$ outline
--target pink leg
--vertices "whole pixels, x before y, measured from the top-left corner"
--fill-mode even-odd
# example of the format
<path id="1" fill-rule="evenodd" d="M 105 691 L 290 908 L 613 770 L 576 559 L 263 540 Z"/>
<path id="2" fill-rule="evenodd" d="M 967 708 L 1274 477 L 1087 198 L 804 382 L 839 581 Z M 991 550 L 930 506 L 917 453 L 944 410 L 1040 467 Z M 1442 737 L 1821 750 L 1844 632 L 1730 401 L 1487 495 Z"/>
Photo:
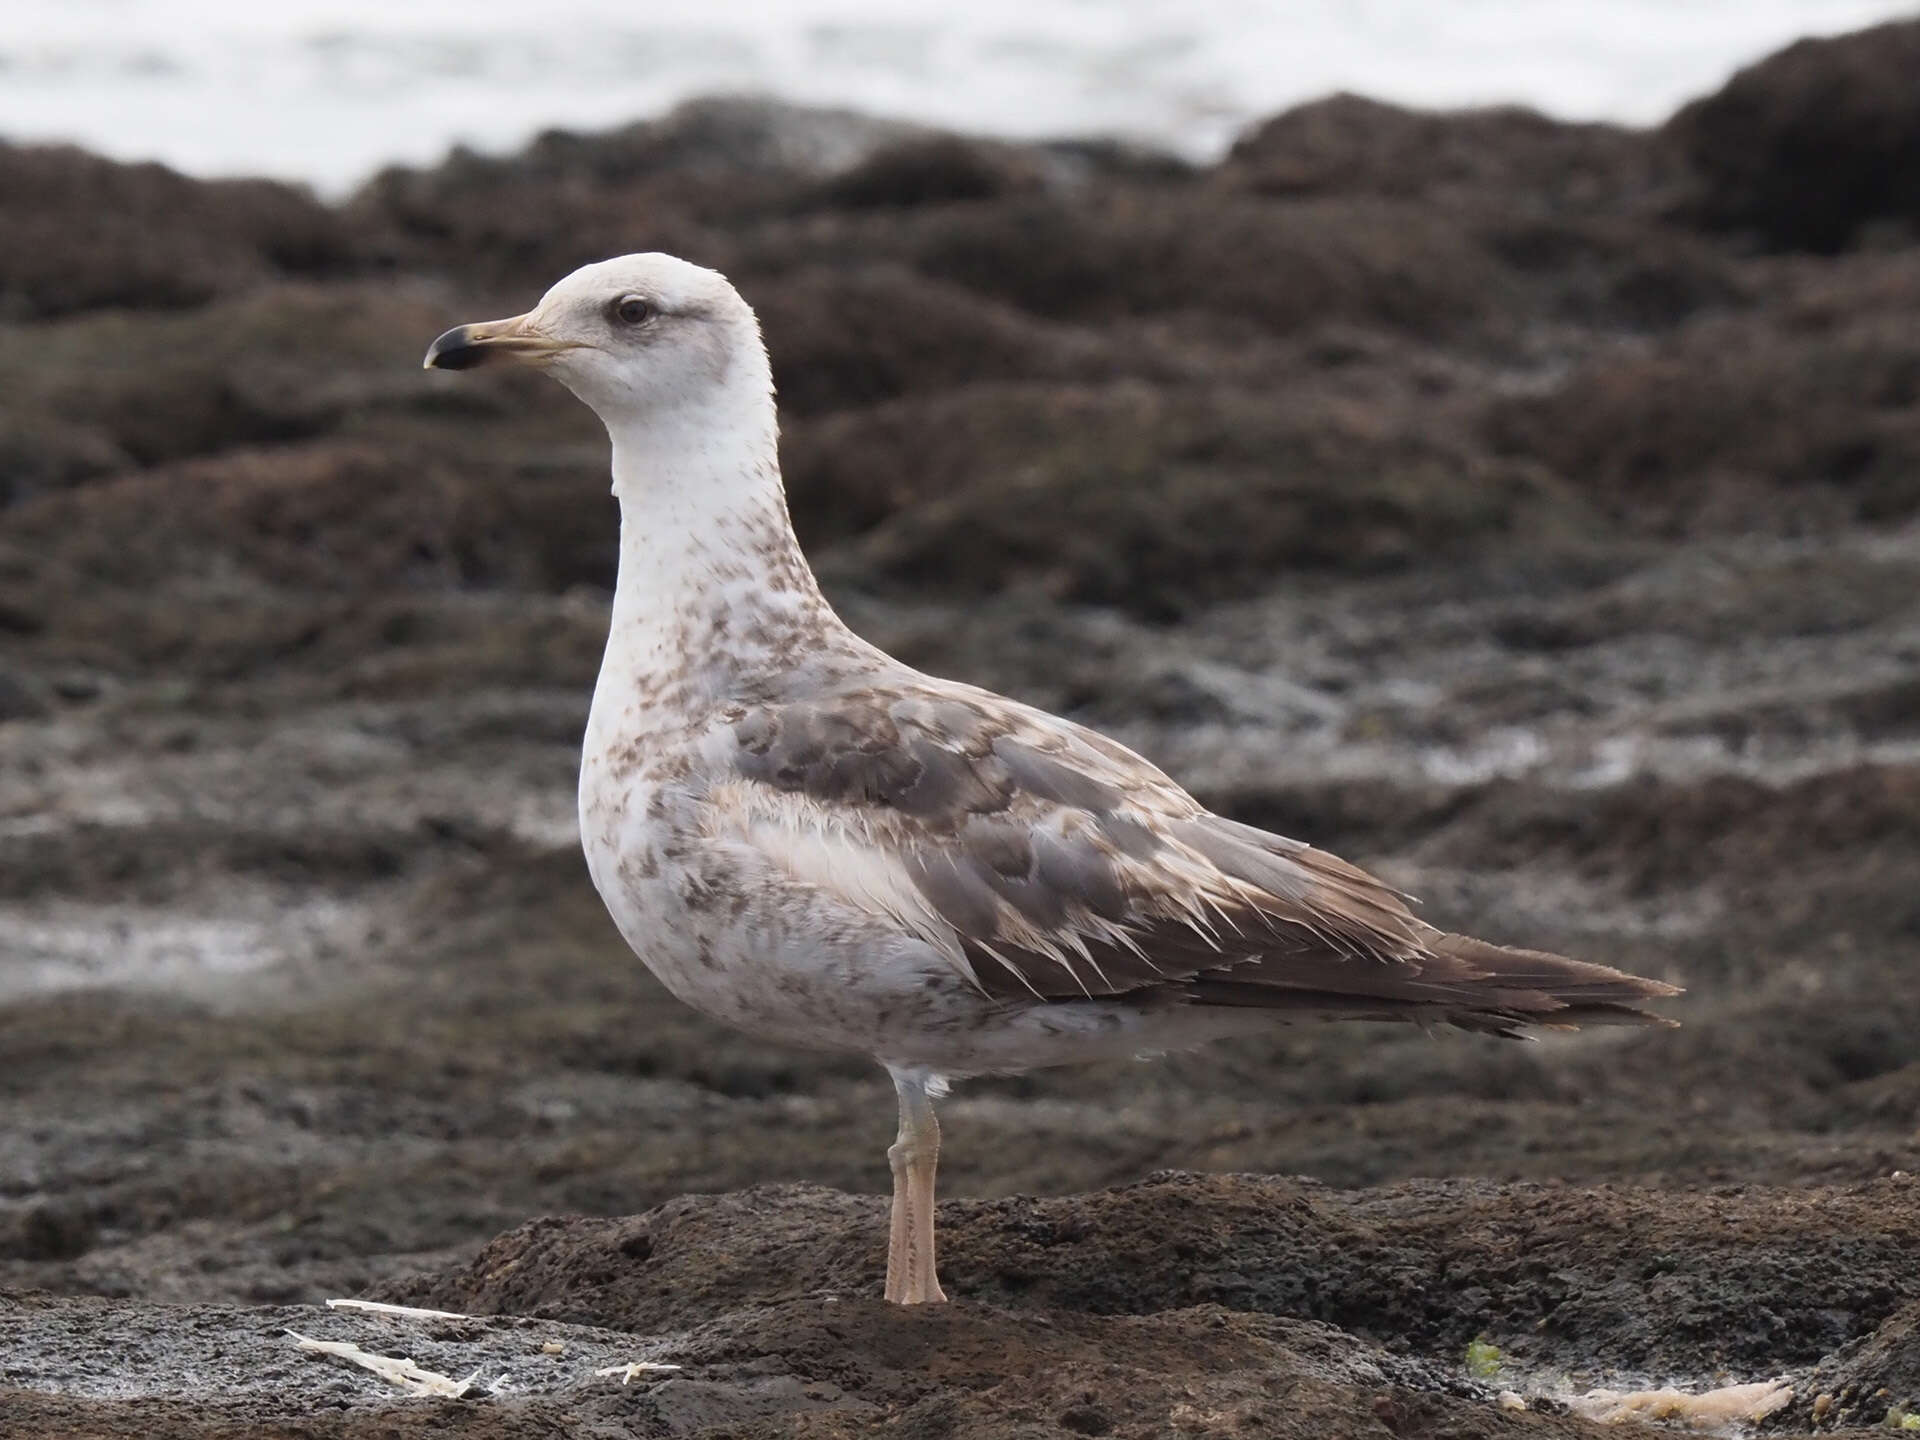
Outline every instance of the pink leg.
<path id="1" fill-rule="evenodd" d="M 888 1152 L 894 1180 L 885 1299 L 900 1304 L 936 1303 L 947 1300 L 936 1275 L 934 1239 L 935 1177 L 939 1146 L 939 1129 L 924 1076 L 908 1072 L 893 1073 L 899 1097 L 900 1122 L 897 1140 Z"/>

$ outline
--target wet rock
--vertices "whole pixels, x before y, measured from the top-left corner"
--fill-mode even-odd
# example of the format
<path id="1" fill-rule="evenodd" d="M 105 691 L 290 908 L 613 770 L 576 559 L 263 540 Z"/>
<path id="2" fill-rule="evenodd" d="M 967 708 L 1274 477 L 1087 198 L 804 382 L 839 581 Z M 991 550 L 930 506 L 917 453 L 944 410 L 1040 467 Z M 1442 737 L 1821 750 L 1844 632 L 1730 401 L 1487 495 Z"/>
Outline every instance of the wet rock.
<path id="1" fill-rule="evenodd" d="M 0 509 L 34 494 L 68 488 L 132 467 L 133 459 L 97 424 L 77 424 L 42 414 L 16 413 L 0 418 Z"/>
<path id="2" fill-rule="evenodd" d="M 923 127 L 847 109 L 799 105 L 766 97 L 710 97 L 685 101 L 659 119 L 591 136 L 552 131 L 535 142 L 519 163 L 532 170 L 587 174 L 600 181 L 618 181 L 663 169 L 818 177 L 848 172 L 889 147 L 906 147 L 930 138 Z"/>
<path id="3" fill-rule="evenodd" d="M 39 607 L 17 595 L 0 594 L 0 632 L 16 637 L 26 637 L 41 634 L 47 627 L 46 615 Z M 0 587 L 10 581 L 17 586 L 21 580 L 31 575 L 34 567 L 30 562 L 20 559 L 0 570 Z"/>
<path id="4" fill-rule="evenodd" d="M 1744 897 L 1778 886 L 1783 875 L 1805 874 L 1825 857 L 1878 852 L 1892 865 L 1920 859 L 1920 768 L 1897 764 L 1848 767 L 1780 787 L 1729 774 L 1667 784 L 1649 777 L 1606 789 L 1558 795 L 1513 785 L 1496 785 L 1451 817 L 1451 828 L 1432 841 L 1437 848 L 1461 847 L 1486 865 L 1514 865 L 1546 857 L 1610 875 L 1639 890 L 1673 890 L 1726 876 Z M 1795 905 L 1816 903 L 1818 896 L 1804 896 Z"/>
<path id="5" fill-rule="evenodd" d="M 1790 1418 L 1802 1425 L 1878 1427 L 1920 1411 L 1920 1301 L 1903 1306 L 1871 1333 L 1843 1347 L 1820 1365 L 1799 1390 Z M 1819 1395 L 1828 1398 L 1826 1406 L 1817 1405 Z"/>
<path id="6" fill-rule="evenodd" d="M 739 237 L 725 227 L 791 211 L 820 181 L 854 166 L 877 150 L 925 135 L 921 128 L 840 110 L 796 106 L 772 100 L 719 98 L 686 102 L 662 118 L 592 135 L 550 131 L 513 156 L 485 156 L 458 149 L 441 165 L 427 169 L 390 168 L 370 181 L 345 208 L 349 221 L 368 236 L 367 244 L 397 264 L 437 264 L 489 287 L 532 293 L 516 303 L 525 305 L 557 277 L 584 263 L 643 248 L 683 254 L 732 273 Z"/>
<path id="7" fill-rule="evenodd" d="M 857 209 L 924 206 L 999 198 L 1040 189 L 1046 180 L 1031 151 L 1011 146 L 997 146 L 952 136 L 937 136 L 884 147 L 823 183 L 810 203 L 828 208 Z"/>
<path id="8" fill-rule="evenodd" d="M 157 164 L 123 165 L 68 147 L 0 146 L 0 316 L 39 318 L 106 306 L 139 310 L 189 307 L 281 275 L 341 272 L 353 263 L 353 247 L 340 218 L 300 188 L 261 180 L 196 182 Z"/>
<path id="9" fill-rule="evenodd" d="M 694 208 L 709 191 L 719 191 L 722 204 L 739 204 L 743 184 L 676 175 L 647 175 L 616 185 L 565 175 L 527 174 L 498 159 L 458 151 L 432 170 L 392 169 L 372 179 L 351 201 L 347 212 L 372 249 L 395 269 L 436 268 L 458 276 L 465 294 L 498 296 L 486 308 L 492 313 L 514 313 L 529 308 L 550 283 L 577 267 L 642 247 L 693 256 L 725 269 L 735 243 L 699 219 Z M 774 181 L 782 197 L 790 187 Z"/>
<path id="10" fill-rule="evenodd" d="M 1703 317 L 1651 346 L 1598 358 L 1548 394 L 1498 402 L 1489 411 L 1488 437 L 1499 451 L 1536 458 L 1574 482 L 1603 507 L 1636 525 L 1664 528 L 1779 527 L 1901 519 L 1920 505 L 1920 252 L 1858 258 L 1833 271 L 1783 273 L 1778 282 L 1785 294 L 1766 310 Z"/>
<path id="11" fill-rule="evenodd" d="M 82 704 L 97 700 L 108 690 L 110 682 L 99 672 L 82 669 L 70 669 L 57 672 L 51 680 L 50 687 L 58 698 L 69 703 Z"/>
<path id="12" fill-rule="evenodd" d="M 1494 467 L 1440 437 L 1398 432 L 1366 418 L 1300 414 L 1260 396 L 1156 390 L 1125 385 L 1102 390 L 974 391 L 948 401 L 884 411 L 836 430 L 832 450 L 797 466 L 794 489 L 804 512 L 818 487 L 865 497 L 869 512 L 892 511 L 890 519 L 830 558 L 832 574 L 937 593 L 986 594 L 1010 586 L 1034 586 L 1059 599 L 1114 606 L 1159 619 L 1263 588 L 1278 576 L 1304 570 L 1370 574 L 1402 567 L 1417 553 L 1465 552 L 1482 539 L 1526 528 L 1547 536 L 1566 519 L 1557 495 L 1524 467 Z"/>
<path id="13" fill-rule="evenodd" d="M 0 1259 L 36 1261 L 73 1259 L 92 1247 L 97 1237 L 97 1228 L 92 1218 L 82 1210 L 72 1205 L 37 1203 L 0 1215 Z"/>
<path id="14" fill-rule="evenodd" d="M 1481 232 L 1489 249 L 1517 273 L 1537 315 L 1577 325 L 1629 332 L 1658 332 L 1672 329 L 1703 311 L 1744 308 L 1753 303 L 1755 284 L 1724 251 L 1706 241 L 1664 225 L 1606 215 L 1538 218 L 1497 212 L 1482 221 Z"/>
<path id="15" fill-rule="evenodd" d="M 1284 199 L 1367 196 L 1406 202 L 1458 218 L 1527 285 L 1526 307 L 1533 315 L 1560 315 L 1579 323 L 1659 329 L 1702 307 L 1733 303 L 1743 292 L 1726 256 L 1712 246 L 1660 222 L 1658 213 L 1685 174 L 1680 157 L 1663 136 L 1611 126 L 1567 124 L 1515 107 L 1440 112 L 1411 110 L 1343 94 L 1286 111 L 1244 135 L 1209 181 L 1218 188 Z"/>
<path id="16" fill-rule="evenodd" d="M 1691 208 L 1708 225 L 1750 231 L 1768 246 L 1830 254 L 1860 242 L 1878 226 L 1891 226 L 1911 237 L 1920 223 L 1920 86 L 1920 21 L 1904 19 L 1838 37 L 1802 40 L 1740 72 L 1720 91 L 1681 108 L 1666 129 L 1702 177 L 1701 192 Z"/>
<path id="17" fill-rule="evenodd" d="M 1125 367 L 1125 359 L 1094 335 L 1040 322 L 1018 310 L 955 286 L 921 278 L 901 268 L 878 267 L 742 282 L 762 319 L 783 411 L 804 415 L 870 404 L 906 394 L 1011 378 L 1101 379 Z"/>
<path id="18" fill-rule="evenodd" d="M 196 577 L 247 575 L 270 587 L 351 593 L 489 585 L 561 590 L 575 583 L 610 581 L 612 546 L 604 478 L 582 471 L 411 444 L 328 441 L 309 445 L 247 450 L 156 469 L 21 506 L 14 534 L 43 537 L 49 560 L 117 586 L 160 585 Z"/>
<path id="19" fill-rule="evenodd" d="M 41 719 L 51 713 L 51 707 L 38 684 L 24 675 L 8 670 L 0 670 L 0 724 L 7 721 Z"/>
<path id="20" fill-rule="evenodd" d="M 813 1431 L 837 1436 L 1107 1434 L 1138 1440 L 1174 1433 L 1253 1433 L 1297 1439 L 1375 1433 L 1383 1423 L 1436 1428 L 1473 1440 L 1496 1435 L 1591 1436 L 1599 1430 L 1556 1415 L 1530 1415 L 1521 1423 L 1443 1369 L 1396 1355 L 1327 1327 L 1202 1307 L 1149 1317 L 1047 1316 L 981 1307 L 884 1308 L 878 1301 L 826 1296 L 798 1298 L 723 1316 L 682 1335 L 646 1340 L 608 1330 L 522 1320 L 439 1322 L 294 1309 L 142 1309 L 32 1296 L 0 1304 L 0 1332 L 30 1388 L 8 1393 L 10 1424 L 19 1436 L 90 1434 L 217 1437 L 273 1432 L 348 1437 L 459 1433 L 492 1437 L 598 1432 L 666 1436 Z M 338 1361 L 299 1354 L 282 1331 L 295 1328 L 385 1354 L 403 1350 L 437 1373 L 480 1376 L 458 1404 L 435 1404 L 400 1395 Z M 197 1391 L 186 1397 L 159 1377 L 115 1375 L 86 1353 L 87 1334 L 119 1354 L 165 1355 L 168 1374 L 193 1374 Z M 641 1373 L 630 1384 L 605 1373 L 636 1353 L 671 1354 L 678 1371 Z M 46 1393 L 53 1380 L 66 1380 L 67 1394 Z"/>
<path id="21" fill-rule="evenodd" d="M 1903 1246 L 1920 1236 L 1920 1209 L 1897 1181 L 1816 1193 L 1737 1188 L 1699 1195 L 1425 1181 L 1349 1195 L 1272 1177 L 1169 1174 L 1098 1195 L 942 1204 L 943 1282 L 958 1302 L 1049 1314 L 1154 1315 L 1200 1306 L 1318 1321 L 1364 1335 L 1394 1335 L 1420 1355 L 1451 1358 L 1479 1334 L 1526 1363 L 1696 1373 L 1727 1365 L 1807 1363 L 1885 1319 L 1903 1282 Z M 884 1201 L 807 1188 L 681 1199 L 632 1220 L 541 1220 L 499 1238 L 464 1268 L 382 1287 L 379 1296 L 411 1303 L 656 1332 L 684 1327 L 720 1310 L 817 1293 L 868 1294 L 884 1268 Z"/>
<path id="22" fill-rule="evenodd" d="M 1594 212 L 1643 205 L 1649 194 L 1672 179 L 1677 167 L 1658 136 L 1609 125 L 1563 123 L 1518 106 L 1451 111 L 1415 110 L 1340 93 L 1284 112 L 1255 127 L 1236 143 L 1217 174 L 1221 184 L 1277 198 L 1359 193 L 1456 205 L 1470 198 L 1541 215 Z"/>
<path id="23" fill-rule="evenodd" d="M 743 97 L 713 97 L 686 101 L 659 118 L 595 133 L 549 130 L 514 155 L 488 156 L 459 148 L 439 167 L 423 170 L 389 169 L 370 183 L 350 212 L 405 196 L 448 204 L 517 183 L 591 185 L 616 189 L 664 176 L 725 178 L 735 182 L 763 176 L 789 185 L 796 180 L 817 181 L 851 171 L 884 149 L 936 142 L 939 138 L 921 127 L 846 110 L 796 105 L 778 100 Z"/>
<path id="24" fill-rule="evenodd" d="M 914 257 L 923 272 L 1012 301 L 1037 314 L 1061 319 L 1096 320 L 1191 309 L 1225 314 L 1282 333 L 1336 319 L 1366 322 L 1417 335 L 1474 333 L 1498 307 L 1506 282 L 1498 265 L 1469 233 L 1426 207 L 1372 197 L 1314 199 L 1288 204 L 1179 191 L 1105 189 L 1072 199 L 1036 198 L 965 207 L 923 230 Z"/>
<path id="25" fill-rule="evenodd" d="M 309 438 L 340 427 L 353 414 L 366 414 L 432 388 L 419 371 L 420 336 L 437 333 L 443 313 L 412 297 L 369 288 L 261 285 L 250 294 L 200 308 L 157 316 L 118 312 L 72 317 L 60 323 L 0 330 L 0 383 L 6 384 L 14 417 L 0 431 L 21 436 L 15 495 L 78 484 L 132 464 L 151 465 L 240 446 Z"/>

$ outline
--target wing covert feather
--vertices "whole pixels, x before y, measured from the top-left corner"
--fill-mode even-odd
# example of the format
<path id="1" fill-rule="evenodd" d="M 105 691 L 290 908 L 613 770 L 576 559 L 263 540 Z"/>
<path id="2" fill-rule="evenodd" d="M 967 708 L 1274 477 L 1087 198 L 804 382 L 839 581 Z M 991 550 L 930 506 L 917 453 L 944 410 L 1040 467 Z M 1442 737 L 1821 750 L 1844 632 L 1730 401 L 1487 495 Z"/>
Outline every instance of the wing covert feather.
<path id="1" fill-rule="evenodd" d="M 730 711 L 733 771 L 740 780 L 792 796 L 822 825 L 890 849 L 914 890 L 933 942 L 961 959 L 983 992 L 1013 1002 L 1121 997 L 1215 1005 L 1244 1005 L 1354 1018 L 1434 1019 L 1507 1034 L 1516 1023 L 1648 1018 L 1630 1005 L 1672 989 L 1602 967 L 1444 934 L 1413 917 L 1403 896 L 1366 872 L 1305 844 L 1215 816 L 1147 761 L 1082 727 L 968 687 L 918 681 Z"/>

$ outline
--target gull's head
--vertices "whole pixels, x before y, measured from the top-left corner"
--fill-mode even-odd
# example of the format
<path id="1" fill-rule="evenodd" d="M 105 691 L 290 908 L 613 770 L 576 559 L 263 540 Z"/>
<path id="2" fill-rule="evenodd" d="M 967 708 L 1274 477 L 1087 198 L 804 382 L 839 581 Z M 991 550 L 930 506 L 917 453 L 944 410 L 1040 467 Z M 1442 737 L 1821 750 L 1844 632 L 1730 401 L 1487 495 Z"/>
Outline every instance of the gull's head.
<path id="1" fill-rule="evenodd" d="M 772 394 L 765 354 L 754 313 L 724 276 L 663 253 L 627 255 L 580 268 L 553 286 L 530 312 L 507 319 L 457 326 L 435 339 L 424 358 L 426 369 L 462 370 L 510 358 L 550 373 L 610 424 L 642 422 L 665 413 L 743 393 Z"/>

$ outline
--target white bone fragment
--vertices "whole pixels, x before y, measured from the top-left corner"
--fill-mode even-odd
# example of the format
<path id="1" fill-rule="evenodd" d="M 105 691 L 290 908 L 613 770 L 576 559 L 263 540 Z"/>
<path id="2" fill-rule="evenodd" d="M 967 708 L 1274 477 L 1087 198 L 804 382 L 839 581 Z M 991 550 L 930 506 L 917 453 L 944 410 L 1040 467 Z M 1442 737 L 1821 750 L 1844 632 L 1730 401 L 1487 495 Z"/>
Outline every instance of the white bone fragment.
<path id="1" fill-rule="evenodd" d="M 413 1318 L 471 1319 L 476 1318 L 459 1312 L 403 1306 L 388 1303 L 346 1298 L 333 1298 L 325 1302 L 329 1309 L 350 1310 Z"/>
<path id="2" fill-rule="evenodd" d="M 655 1373 L 678 1371 L 683 1367 L 674 1364 L 638 1361 L 625 1364 L 597 1369 L 593 1373 L 596 1378 L 617 1376 L 621 1377 L 623 1386 L 629 1384 L 638 1376 Z"/>
<path id="3" fill-rule="evenodd" d="M 352 1342 L 315 1340 L 288 1329 L 285 1333 L 297 1340 L 300 1350 L 342 1359 L 367 1370 L 411 1394 L 462 1398 L 479 1379 L 479 1370 L 460 1380 L 423 1369 L 410 1359 L 384 1356 L 365 1351 Z"/>

